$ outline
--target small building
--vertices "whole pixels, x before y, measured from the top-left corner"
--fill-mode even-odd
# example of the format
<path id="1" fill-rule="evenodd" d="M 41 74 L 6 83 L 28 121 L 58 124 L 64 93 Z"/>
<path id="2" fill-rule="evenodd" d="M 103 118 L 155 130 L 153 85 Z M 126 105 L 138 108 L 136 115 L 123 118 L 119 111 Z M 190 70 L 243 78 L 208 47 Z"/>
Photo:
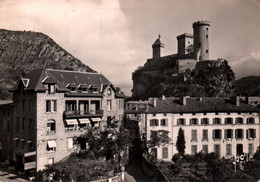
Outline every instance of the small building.
<path id="1" fill-rule="evenodd" d="M 130 119 L 135 118 L 134 120 L 139 122 L 140 131 L 144 139 L 149 139 L 152 130 L 168 130 L 171 141 L 168 145 L 159 147 L 154 150 L 157 159 L 167 160 L 170 161 L 173 155 L 178 153 L 176 146 L 179 128 L 183 128 L 186 144 L 185 153 L 193 155 L 201 151 L 205 153 L 215 152 L 220 157 L 230 158 L 237 154 L 247 153 L 252 158 L 259 145 L 259 115 L 260 109 L 259 109 L 245 100 L 250 101 L 250 99 L 241 99 L 238 97 L 228 99 L 224 98 L 208 98 L 204 97 L 198 98 L 184 97 L 176 98 L 172 97 L 168 98 L 163 97 L 161 98 L 149 98 L 146 110 L 140 109 L 130 110 L 126 109 L 125 114 Z"/>
<path id="2" fill-rule="evenodd" d="M 41 69 L 39 70 L 34 70 L 25 76 L 21 78 L 17 85 L 12 89 L 13 95 L 13 107 L 10 106 L 9 118 L 10 127 L 10 134 L 6 135 L 10 139 L 2 143 L 5 139 L 1 140 L 2 146 L 2 150 L 1 158 L 15 163 L 16 169 L 20 171 L 32 169 L 40 170 L 44 169 L 46 165 L 56 163 L 73 152 L 78 149 L 75 143 L 76 137 L 86 133 L 88 127 L 100 127 L 101 129 L 117 121 L 121 122 L 123 118 L 124 104 L 124 94 L 101 74 L 95 73 L 71 71 L 47 69 Z M 4 120 L 0 120 L 0 126 L 3 126 Z M 7 147 L 8 146 L 12 148 L 11 152 Z M 3 131 L 8 132 L 4 127 Z M 0 107 L 6 110 L 4 106 Z"/>

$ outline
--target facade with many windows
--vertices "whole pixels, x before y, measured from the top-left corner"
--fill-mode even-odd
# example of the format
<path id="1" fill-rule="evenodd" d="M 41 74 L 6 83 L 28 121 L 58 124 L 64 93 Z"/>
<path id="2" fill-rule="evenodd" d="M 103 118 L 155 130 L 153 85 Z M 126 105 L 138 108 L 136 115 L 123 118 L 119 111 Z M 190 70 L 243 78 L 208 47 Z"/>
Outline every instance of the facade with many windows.
<path id="1" fill-rule="evenodd" d="M 246 99 L 243 100 L 238 97 L 229 99 L 219 98 L 192 98 L 188 97 L 176 98 L 150 98 L 147 103 L 146 110 L 136 108 L 135 110 L 127 109 L 125 113 L 129 119 L 139 122 L 140 132 L 144 138 L 149 138 L 151 130 L 165 130 L 169 131 L 169 137 L 173 140 L 166 146 L 162 146 L 158 148 L 153 152 L 157 155 L 157 159 L 171 160 L 172 156 L 177 153 L 176 144 L 179 129 L 182 128 L 184 131 L 186 146 L 185 153 L 190 154 L 195 154 L 201 151 L 207 153 L 214 152 L 221 157 L 230 158 L 236 154 L 247 153 L 251 158 L 256 151 L 259 144 L 259 109 L 246 101 Z"/>
<path id="2" fill-rule="evenodd" d="M 10 122 L 12 127 L 11 131 L 12 135 L 9 135 L 9 145 L 13 150 L 8 154 L 1 154 L 1 158 L 7 161 L 14 161 L 17 169 L 21 171 L 25 170 L 34 169 L 39 170 L 44 169 L 45 165 L 54 163 L 62 159 L 78 148 L 74 145 L 76 137 L 86 132 L 88 127 L 100 127 L 101 129 L 116 121 L 121 121 L 123 117 L 124 105 L 124 95 L 119 88 L 113 86 L 102 74 L 60 70 L 42 69 L 33 71 L 21 79 L 17 85 L 12 89 L 13 95 L 13 106 L 12 119 Z M 5 153 L 5 146 L 1 146 L 3 153 Z"/>

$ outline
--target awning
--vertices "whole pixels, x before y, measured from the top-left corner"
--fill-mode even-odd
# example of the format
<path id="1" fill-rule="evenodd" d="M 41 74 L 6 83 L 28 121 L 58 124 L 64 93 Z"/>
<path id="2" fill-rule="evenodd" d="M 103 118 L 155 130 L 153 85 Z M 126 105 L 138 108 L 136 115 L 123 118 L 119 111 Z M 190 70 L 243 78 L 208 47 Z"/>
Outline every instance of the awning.
<path id="1" fill-rule="evenodd" d="M 28 140 L 27 143 L 32 143 L 32 141 L 30 140 Z"/>
<path id="2" fill-rule="evenodd" d="M 12 139 L 15 140 L 15 141 L 19 139 L 20 138 L 16 137 Z"/>
<path id="3" fill-rule="evenodd" d="M 66 119 L 66 123 L 69 125 L 74 125 L 78 124 L 77 119 Z"/>
<path id="4" fill-rule="evenodd" d="M 20 141 L 24 141 L 26 139 L 21 138 Z"/>
<path id="5" fill-rule="evenodd" d="M 98 122 L 102 121 L 101 118 L 92 118 L 90 119 L 94 122 Z"/>
<path id="6" fill-rule="evenodd" d="M 48 146 L 49 148 L 53 148 L 56 147 L 56 141 L 54 140 L 50 140 L 52 141 L 47 141 Z"/>
<path id="7" fill-rule="evenodd" d="M 83 119 L 79 119 L 79 123 L 81 124 L 85 124 L 90 123 L 90 120 L 87 118 Z"/>

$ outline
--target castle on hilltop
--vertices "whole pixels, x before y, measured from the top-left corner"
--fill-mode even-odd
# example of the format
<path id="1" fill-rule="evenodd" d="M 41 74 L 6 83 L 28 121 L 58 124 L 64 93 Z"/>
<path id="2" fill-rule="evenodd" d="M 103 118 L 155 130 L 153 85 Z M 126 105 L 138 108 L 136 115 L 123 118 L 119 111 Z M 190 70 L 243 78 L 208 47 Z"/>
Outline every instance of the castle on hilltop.
<path id="1" fill-rule="evenodd" d="M 214 62 L 209 60 L 209 33 L 210 21 L 198 21 L 193 23 L 193 34 L 184 33 L 177 36 L 177 41 L 178 49 L 177 53 L 165 56 L 161 56 L 161 50 L 164 46 L 160 39 L 161 38 L 160 34 L 152 46 L 153 51 L 152 58 L 148 59 L 144 66 L 148 72 L 148 74 L 157 74 L 155 71 L 163 70 L 163 75 L 172 76 L 195 70 L 197 64 L 199 68 L 203 67 L 206 65 L 211 64 Z M 222 62 L 222 60 L 218 60 L 217 62 Z M 199 66 L 202 64 L 203 66 Z"/>
<path id="2" fill-rule="evenodd" d="M 194 59 L 198 61 L 202 61 L 209 60 L 209 32 L 210 22 L 208 21 L 198 21 L 193 23 L 193 35 L 191 34 L 185 33 L 178 36 L 177 35 L 178 45 L 178 53 L 173 55 L 169 55 L 170 57 L 174 57 L 178 59 Z M 160 41 L 160 34 L 159 37 L 154 43 L 152 46 L 153 50 L 153 59 L 156 59 L 161 58 L 161 52 L 161 48 L 164 44 Z M 169 56 L 165 56 L 164 58 Z"/>
<path id="3" fill-rule="evenodd" d="M 210 72 L 212 73 L 211 77 L 215 77 L 208 80 L 218 80 L 218 77 L 214 74 L 222 74 L 226 76 L 222 78 L 223 83 L 226 83 L 233 79 L 234 75 L 232 70 L 228 64 L 228 61 L 223 59 L 211 60 L 209 56 L 209 35 L 210 21 L 197 21 L 192 24 L 193 30 L 193 34 L 184 33 L 177 36 L 177 53 L 164 56 L 161 56 L 161 50 L 164 46 L 161 40 L 161 36 L 159 36 L 152 45 L 152 58 L 147 59 L 144 65 L 139 67 L 132 75 L 133 85 L 132 94 L 133 98 L 146 98 L 149 91 L 151 97 L 161 92 L 166 92 L 171 95 L 179 94 L 176 89 L 170 88 L 181 84 L 191 83 L 202 86 L 202 83 L 198 83 L 200 78 L 211 76 L 205 72 Z M 223 84 L 223 89 L 231 94 L 232 90 L 232 86 L 226 86 Z M 212 92 L 211 96 L 216 95 L 221 94 L 216 90 Z M 226 87 L 231 89 L 229 91 L 225 90 Z M 205 84 L 202 88 L 207 90 Z M 213 84 L 218 86 L 218 81 Z M 190 88 L 186 88 L 188 91 Z M 167 90 L 173 90 L 168 92 Z M 184 94 L 182 91 L 181 94 Z M 185 93 L 190 94 L 192 93 Z"/>

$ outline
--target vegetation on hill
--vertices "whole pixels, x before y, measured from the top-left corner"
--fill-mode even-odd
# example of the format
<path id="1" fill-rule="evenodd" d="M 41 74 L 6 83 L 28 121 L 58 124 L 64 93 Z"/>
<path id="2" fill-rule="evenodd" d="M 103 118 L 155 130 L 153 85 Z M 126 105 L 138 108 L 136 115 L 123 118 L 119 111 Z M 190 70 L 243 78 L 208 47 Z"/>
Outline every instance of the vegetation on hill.
<path id="1" fill-rule="evenodd" d="M 252 76 L 248 77 L 245 77 L 235 81 L 236 86 L 235 91 L 236 95 L 247 96 L 260 96 L 260 76 Z"/>
<path id="2" fill-rule="evenodd" d="M 1 69 L 0 76 L 0 99 L 6 99 L 11 98 L 11 94 L 8 92 L 16 83 L 19 78 L 34 69 L 47 68 L 69 70 L 77 70 L 82 71 L 95 72 L 91 68 L 87 66 L 80 61 L 58 45 L 52 39 L 46 35 L 39 33 L 28 31 L 12 31 L 0 29 L 0 65 Z"/>
<path id="3" fill-rule="evenodd" d="M 225 159 L 219 159 L 214 153 L 206 154 L 198 153 L 193 156 L 186 154 L 181 158 L 178 154 L 173 156 L 172 162 L 165 162 L 161 161 L 157 163 L 157 165 L 168 179 L 168 181 L 194 181 L 203 182 L 201 181 L 207 182 L 216 181 L 223 182 L 227 181 L 232 182 L 242 182 L 246 181 L 251 182 L 257 181 L 260 177 L 260 162 L 252 160 L 244 163 L 242 168 L 241 165 L 236 165 L 236 172 L 234 168 L 233 160 Z"/>
<path id="4" fill-rule="evenodd" d="M 134 72 L 132 76 L 133 84 L 132 95 L 132 99 L 139 99 L 143 100 L 152 97 L 159 97 L 163 95 L 168 96 L 192 96 L 197 97 L 201 96 L 208 97 L 228 97 L 234 95 L 235 81 L 235 77 L 234 73 L 226 60 L 225 60 L 217 64 L 210 64 L 206 66 L 202 69 L 192 71 L 188 70 L 184 73 L 177 75 L 168 76 L 163 74 L 163 71 L 155 68 L 151 71 L 147 71 L 146 67 L 140 67 Z M 148 70 L 151 70 L 150 66 Z"/>

